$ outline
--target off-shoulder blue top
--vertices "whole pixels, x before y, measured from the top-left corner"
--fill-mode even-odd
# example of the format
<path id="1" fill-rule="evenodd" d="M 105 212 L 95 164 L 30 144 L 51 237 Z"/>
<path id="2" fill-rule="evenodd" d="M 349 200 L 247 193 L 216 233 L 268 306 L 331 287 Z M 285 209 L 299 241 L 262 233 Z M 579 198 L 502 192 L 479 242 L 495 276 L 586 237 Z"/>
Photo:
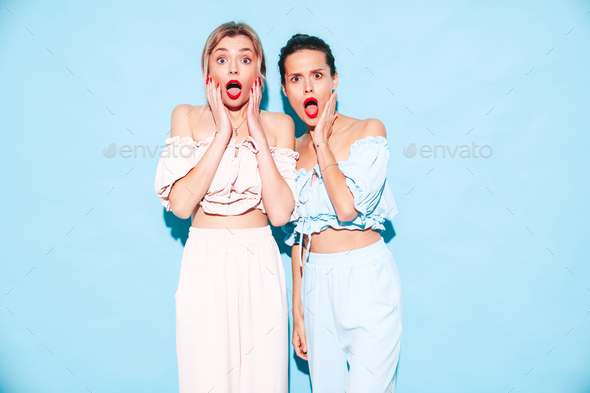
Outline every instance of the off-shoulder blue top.
<path id="1" fill-rule="evenodd" d="M 296 243 L 303 244 L 303 234 L 308 235 L 309 240 L 311 234 L 320 232 L 328 227 L 339 229 L 362 230 L 370 228 L 380 231 L 385 229 L 383 224 L 386 219 L 391 220 L 398 212 L 396 204 L 386 178 L 389 159 L 389 152 L 386 138 L 379 136 L 374 137 L 368 136 L 353 143 L 350 148 L 350 154 L 347 160 L 338 162 L 338 167 L 346 178 L 346 183 L 354 197 L 354 205 L 359 214 L 352 221 L 346 222 L 339 221 L 322 179 L 319 165 L 316 164 L 309 173 L 303 168 L 297 172 L 296 185 L 296 192 L 299 198 L 298 213 L 299 218 L 283 226 L 283 231 L 288 234 L 285 239 L 286 244 L 291 246 Z M 308 239 L 306 258 L 309 253 L 310 242 Z M 317 177 L 312 184 L 312 178 L 315 173 Z"/>

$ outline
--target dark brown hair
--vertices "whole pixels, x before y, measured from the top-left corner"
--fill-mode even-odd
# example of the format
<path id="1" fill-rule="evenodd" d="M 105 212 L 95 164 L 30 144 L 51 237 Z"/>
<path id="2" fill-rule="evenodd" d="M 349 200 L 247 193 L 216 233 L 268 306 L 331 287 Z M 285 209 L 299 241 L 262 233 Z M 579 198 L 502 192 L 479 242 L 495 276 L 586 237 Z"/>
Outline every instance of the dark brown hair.
<path id="1" fill-rule="evenodd" d="M 326 58 L 326 63 L 329 67 L 332 78 L 336 71 L 335 60 L 330 48 L 321 38 L 314 36 L 310 36 L 306 34 L 294 34 L 289 40 L 285 46 L 280 51 L 279 61 L 278 64 L 281 77 L 281 84 L 285 86 L 285 64 L 287 57 L 301 50 L 316 50 L 325 54 Z"/>

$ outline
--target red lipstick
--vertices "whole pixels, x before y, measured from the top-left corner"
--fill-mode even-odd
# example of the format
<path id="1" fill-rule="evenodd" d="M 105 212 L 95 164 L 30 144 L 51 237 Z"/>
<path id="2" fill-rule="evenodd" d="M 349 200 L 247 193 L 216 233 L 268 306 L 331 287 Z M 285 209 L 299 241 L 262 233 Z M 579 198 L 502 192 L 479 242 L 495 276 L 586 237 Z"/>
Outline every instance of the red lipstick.
<path id="1" fill-rule="evenodd" d="M 242 90 L 242 84 L 237 80 L 231 80 L 227 82 L 226 87 L 226 91 L 229 98 L 233 100 L 237 99 L 240 95 Z"/>
<path id="2" fill-rule="evenodd" d="M 315 118 L 318 114 L 319 110 L 318 100 L 312 97 L 310 97 L 305 100 L 303 104 L 306 115 L 311 118 Z"/>

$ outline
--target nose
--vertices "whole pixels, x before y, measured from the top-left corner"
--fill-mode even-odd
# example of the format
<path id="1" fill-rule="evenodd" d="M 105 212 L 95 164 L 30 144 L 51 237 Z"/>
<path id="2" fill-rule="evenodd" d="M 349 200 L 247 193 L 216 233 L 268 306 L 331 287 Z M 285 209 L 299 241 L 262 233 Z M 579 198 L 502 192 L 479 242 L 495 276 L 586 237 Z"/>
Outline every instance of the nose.
<path id="1" fill-rule="evenodd" d="M 238 61 L 235 60 L 237 59 L 232 59 L 230 63 L 230 69 L 227 74 L 230 75 L 238 75 Z"/>
<path id="2" fill-rule="evenodd" d="M 307 93 L 311 93 L 313 92 L 313 88 L 311 83 L 309 79 L 306 79 L 306 82 L 304 86 L 304 92 Z"/>

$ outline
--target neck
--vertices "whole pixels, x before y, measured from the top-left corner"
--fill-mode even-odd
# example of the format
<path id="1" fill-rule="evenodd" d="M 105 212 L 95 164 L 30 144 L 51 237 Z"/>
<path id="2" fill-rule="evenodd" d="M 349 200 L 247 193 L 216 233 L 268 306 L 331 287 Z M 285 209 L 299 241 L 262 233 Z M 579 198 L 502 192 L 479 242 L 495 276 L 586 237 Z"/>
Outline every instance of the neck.
<path id="1" fill-rule="evenodd" d="M 226 108 L 228 112 L 228 116 L 232 124 L 232 127 L 235 128 L 239 127 L 240 123 L 246 118 L 249 104 L 249 100 L 245 104 L 240 107 L 238 107 L 230 108 L 226 106 Z"/>

